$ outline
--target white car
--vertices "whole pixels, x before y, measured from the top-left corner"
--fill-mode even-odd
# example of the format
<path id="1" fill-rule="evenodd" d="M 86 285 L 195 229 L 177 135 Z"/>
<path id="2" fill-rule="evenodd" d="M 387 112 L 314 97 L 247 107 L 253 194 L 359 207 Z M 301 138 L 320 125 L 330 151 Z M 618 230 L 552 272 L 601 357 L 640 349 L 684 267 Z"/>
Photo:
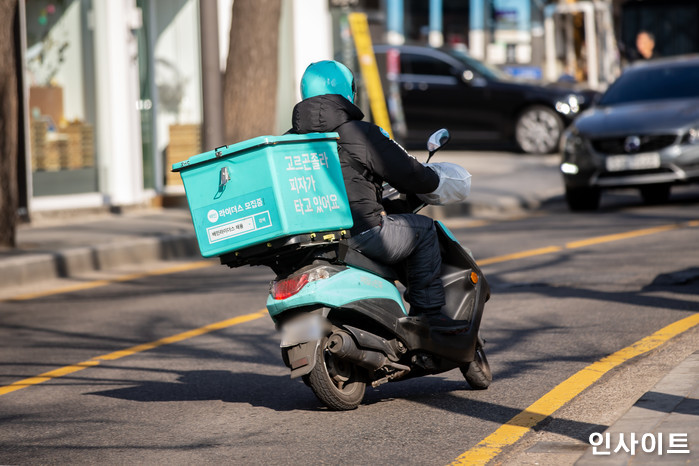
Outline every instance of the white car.
<path id="1" fill-rule="evenodd" d="M 571 210 L 593 210 L 598 208 L 602 191 L 606 189 L 636 187 L 646 203 L 662 203 L 668 201 L 672 185 L 699 181 L 699 55 L 648 61 L 632 65 L 611 85 L 595 106 L 582 113 L 565 132 L 561 143 L 562 153 L 561 170 L 565 185 L 567 202 Z"/>

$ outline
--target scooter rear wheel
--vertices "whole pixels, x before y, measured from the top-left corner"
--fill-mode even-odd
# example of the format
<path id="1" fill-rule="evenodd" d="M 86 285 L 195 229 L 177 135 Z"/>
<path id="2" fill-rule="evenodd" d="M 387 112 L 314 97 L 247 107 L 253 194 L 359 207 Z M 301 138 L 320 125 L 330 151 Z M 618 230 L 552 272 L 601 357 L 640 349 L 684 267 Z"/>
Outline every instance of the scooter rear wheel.
<path id="1" fill-rule="evenodd" d="M 466 366 L 462 366 L 460 369 L 466 380 L 473 389 L 480 390 L 487 389 L 492 381 L 492 373 L 484 351 L 482 346 L 478 345 L 476 348 L 475 359 Z"/>
<path id="2" fill-rule="evenodd" d="M 358 367 L 333 355 L 326 347 L 329 338 L 324 337 L 317 349 L 316 364 L 310 373 L 304 376 L 304 380 L 321 402 L 332 410 L 351 410 L 357 408 L 362 401 L 365 393 L 366 383 L 362 377 L 362 370 Z"/>

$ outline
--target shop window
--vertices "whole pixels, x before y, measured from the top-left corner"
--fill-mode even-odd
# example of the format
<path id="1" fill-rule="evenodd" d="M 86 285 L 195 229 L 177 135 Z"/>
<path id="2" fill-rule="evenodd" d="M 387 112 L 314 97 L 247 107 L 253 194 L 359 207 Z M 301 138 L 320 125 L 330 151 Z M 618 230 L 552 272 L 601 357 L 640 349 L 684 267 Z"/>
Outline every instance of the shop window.
<path id="1" fill-rule="evenodd" d="M 92 34 L 87 25 L 87 2 L 79 0 L 65 1 L 26 0 L 26 41 L 25 69 L 29 90 L 30 146 L 33 196 L 68 194 L 98 191 L 97 178 L 94 121 L 94 78 Z"/>
<path id="2" fill-rule="evenodd" d="M 172 173 L 170 167 L 174 164 L 202 152 L 201 141 L 202 104 L 201 100 L 200 39 L 198 16 L 198 2 L 194 0 L 155 0 L 155 42 L 153 50 L 154 60 L 153 73 L 158 104 L 155 116 L 157 123 L 157 152 L 163 154 L 165 191 L 175 188 L 172 192 L 179 192 L 183 190 L 181 178 L 178 173 Z"/>

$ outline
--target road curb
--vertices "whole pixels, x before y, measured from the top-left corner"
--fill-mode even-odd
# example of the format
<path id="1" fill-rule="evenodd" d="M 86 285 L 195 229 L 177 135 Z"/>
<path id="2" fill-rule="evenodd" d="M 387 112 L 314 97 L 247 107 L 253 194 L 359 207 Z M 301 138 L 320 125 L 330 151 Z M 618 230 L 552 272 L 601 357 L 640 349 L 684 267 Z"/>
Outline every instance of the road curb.
<path id="1" fill-rule="evenodd" d="M 44 252 L 25 254 L 3 259 L 0 263 L 0 288 L 7 288 L 61 278 L 68 278 L 89 272 L 107 270 L 127 265 L 148 263 L 160 260 L 172 260 L 200 256 L 195 236 L 191 234 L 181 234 L 155 237 L 125 239 L 118 242 Z"/>

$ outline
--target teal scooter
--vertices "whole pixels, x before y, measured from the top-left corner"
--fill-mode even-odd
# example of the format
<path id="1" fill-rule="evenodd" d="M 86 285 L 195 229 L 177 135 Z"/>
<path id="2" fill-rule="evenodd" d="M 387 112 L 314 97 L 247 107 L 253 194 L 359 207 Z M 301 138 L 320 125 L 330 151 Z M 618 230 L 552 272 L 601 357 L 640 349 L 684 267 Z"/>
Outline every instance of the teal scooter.
<path id="1" fill-rule="evenodd" d="M 397 283 L 402 282 L 403 270 L 373 261 L 347 245 L 344 231 L 326 232 L 321 239 L 312 234 L 288 237 L 221 257 L 222 263 L 235 267 L 245 264 L 269 266 L 277 275 L 271 286 L 266 308 L 281 334 L 281 350 L 283 361 L 291 370 L 291 378 L 301 377 L 324 405 L 333 410 L 350 410 L 362 403 L 367 385 L 375 387 L 384 383 L 444 372 L 458 368 L 473 389 L 486 389 L 493 378 L 478 334 L 484 307 L 491 294 L 488 282 L 468 250 L 462 247 L 445 225 L 437 221 L 436 226 L 439 238 L 442 260 L 441 277 L 445 287 L 446 301 L 441 313 L 457 322 L 445 328 L 430 327 L 426 318 L 408 313 Z M 429 158 L 449 141 L 448 130 L 439 130 L 428 141 Z M 399 194 L 387 187 L 384 192 L 393 197 Z"/>

